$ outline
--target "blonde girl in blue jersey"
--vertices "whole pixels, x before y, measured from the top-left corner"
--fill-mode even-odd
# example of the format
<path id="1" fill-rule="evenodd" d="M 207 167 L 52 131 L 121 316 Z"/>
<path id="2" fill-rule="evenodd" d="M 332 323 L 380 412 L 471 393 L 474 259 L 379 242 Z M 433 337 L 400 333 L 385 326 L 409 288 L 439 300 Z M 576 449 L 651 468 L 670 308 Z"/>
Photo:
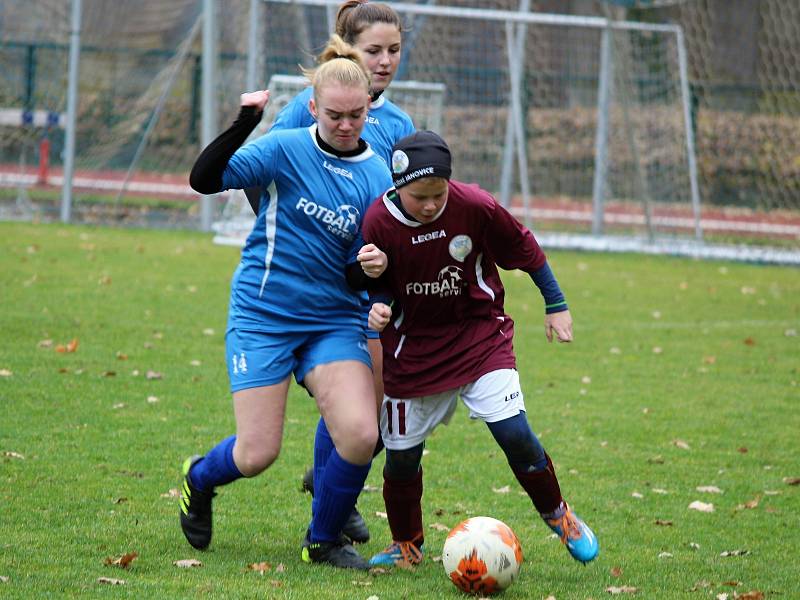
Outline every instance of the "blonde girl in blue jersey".
<path id="1" fill-rule="evenodd" d="M 303 560 L 346 568 L 367 569 L 369 564 L 339 535 L 367 476 L 378 435 L 372 376 L 358 297 L 349 290 L 343 273 L 361 249 L 360 263 L 369 276 L 378 276 L 386 266 L 385 256 L 373 247 L 361 248 L 359 232 L 362 217 L 369 205 L 392 181 L 384 163 L 360 137 L 368 111 L 370 76 L 357 51 L 333 35 L 316 70 L 307 72 L 314 91 L 309 106 L 317 122 L 309 127 L 276 132 L 238 148 L 256 126 L 270 95 L 266 90 L 243 94 L 240 115 L 233 125 L 206 148 L 195 163 L 190 179 L 193 188 L 204 194 L 256 186 L 264 190 L 254 228 L 248 238 L 232 281 L 226 347 L 237 434 L 226 438 L 203 456 L 194 456 L 184 461 L 180 519 L 183 533 L 194 548 L 207 549 L 212 537 L 212 501 L 216 488 L 240 478 L 257 476 L 276 460 L 280 451 L 287 397 L 291 374 L 312 394 L 334 442 L 317 489 L 314 517 L 303 548 Z"/>
<path id="2" fill-rule="evenodd" d="M 340 5 L 337 13 L 335 31 L 343 40 L 360 50 L 372 78 L 370 92 L 371 98 L 368 117 L 362 135 L 372 149 L 390 165 L 393 144 L 416 131 L 411 118 L 383 95 L 396 74 L 401 58 L 403 27 L 399 16 L 389 5 L 363 0 L 350 0 Z M 298 127 L 306 127 L 314 123 L 314 117 L 309 107 L 312 92 L 310 88 L 298 94 L 280 111 L 271 127 L 270 132 Z M 373 367 L 373 378 L 377 407 L 383 402 L 382 351 L 378 333 L 366 327 L 369 303 L 364 293 L 364 320 Z M 342 532 L 354 542 L 363 543 L 369 541 L 369 529 L 355 507 Z M 324 420 L 320 419 L 315 438 L 315 472 L 325 464 L 327 454 L 333 445 L 325 426 Z M 309 470 L 304 477 L 304 487 L 314 495 L 314 481 L 322 475 Z M 380 441 L 376 453 L 383 447 Z"/>

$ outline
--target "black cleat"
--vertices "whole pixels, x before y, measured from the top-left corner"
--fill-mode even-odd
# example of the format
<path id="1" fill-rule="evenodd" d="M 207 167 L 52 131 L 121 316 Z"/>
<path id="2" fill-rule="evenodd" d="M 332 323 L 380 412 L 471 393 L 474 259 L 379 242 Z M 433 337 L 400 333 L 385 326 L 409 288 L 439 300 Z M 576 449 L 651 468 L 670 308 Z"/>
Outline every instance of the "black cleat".
<path id="1" fill-rule="evenodd" d="M 308 530 L 302 545 L 301 556 L 303 562 L 327 564 L 339 568 L 363 570 L 370 570 L 370 565 L 355 549 L 352 545 L 341 537 L 336 542 L 311 542 Z"/>
<path id="2" fill-rule="evenodd" d="M 212 491 L 200 491 L 192 485 L 189 474 L 191 467 L 204 457 L 198 456 L 192 456 L 184 461 L 182 468 L 183 480 L 181 487 L 180 508 L 180 521 L 182 530 L 187 540 L 191 546 L 199 550 L 204 550 L 210 545 L 212 534 L 212 499 L 216 494 Z"/>
<path id="3" fill-rule="evenodd" d="M 370 532 L 363 518 L 360 514 L 356 507 L 354 507 L 347 520 L 343 526 L 342 533 L 350 539 L 353 543 L 364 544 L 368 542 L 370 538 Z"/>
<path id="4" fill-rule="evenodd" d="M 304 474 L 302 481 L 302 485 L 301 490 L 305 493 L 310 493 L 313 498 L 314 490 L 313 484 L 314 480 L 314 473 L 313 468 L 309 468 Z"/>
<path id="5" fill-rule="evenodd" d="M 358 511 L 356 507 L 354 507 L 343 527 L 342 533 L 349 538 L 352 543 L 361 544 L 367 543 L 370 538 L 370 533 L 365 521 Z M 306 470 L 302 480 L 302 491 L 306 493 L 314 494 L 314 475 L 313 468 Z"/>

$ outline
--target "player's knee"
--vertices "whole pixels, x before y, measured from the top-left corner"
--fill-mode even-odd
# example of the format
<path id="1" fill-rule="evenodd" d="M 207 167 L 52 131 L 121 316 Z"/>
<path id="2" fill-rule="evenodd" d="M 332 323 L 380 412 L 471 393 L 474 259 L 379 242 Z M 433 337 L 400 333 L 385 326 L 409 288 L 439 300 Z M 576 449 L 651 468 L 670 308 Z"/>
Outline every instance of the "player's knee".
<path id="1" fill-rule="evenodd" d="M 424 442 L 418 445 L 408 449 L 402 450 L 391 450 L 387 448 L 386 453 L 386 460 L 384 470 L 384 474 L 387 478 L 404 481 L 411 480 L 417 475 L 421 462 L 424 446 Z"/>
<path id="2" fill-rule="evenodd" d="M 252 477 L 257 475 L 265 470 L 275 462 L 279 454 L 280 447 L 264 447 L 262 448 L 249 448 L 244 450 L 237 458 L 237 466 L 242 474 L 246 477 Z"/>

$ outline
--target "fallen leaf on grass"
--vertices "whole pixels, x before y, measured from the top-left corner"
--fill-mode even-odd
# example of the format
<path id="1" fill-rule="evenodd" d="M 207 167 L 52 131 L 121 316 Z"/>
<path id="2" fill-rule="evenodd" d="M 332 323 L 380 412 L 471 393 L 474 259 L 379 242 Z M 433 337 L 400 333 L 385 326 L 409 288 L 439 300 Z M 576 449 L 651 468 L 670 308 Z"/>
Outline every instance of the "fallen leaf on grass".
<path id="1" fill-rule="evenodd" d="M 634 498 L 641 499 L 644 497 L 641 493 L 635 491 L 630 495 Z"/>
<path id="2" fill-rule="evenodd" d="M 53 340 L 51 339 L 45 339 L 38 342 L 37 347 L 40 348 L 51 348 L 53 345 Z"/>
<path id="3" fill-rule="evenodd" d="M 283 586 L 283 582 L 279 581 L 280 580 L 271 579 L 270 581 L 270 585 L 275 588 L 279 588 Z"/>
<path id="4" fill-rule="evenodd" d="M 4 457 L 20 459 L 24 460 L 24 456 L 22 454 L 12 451 L 4 451 L 2 454 Z"/>
<path id="5" fill-rule="evenodd" d="M 749 550 L 743 549 L 736 549 L 738 550 L 724 551 L 720 553 L 720 557 L 726 557 L 743 556 L 749 554 Z"/>
<path id="6" fill-rule="evenodd" d="M 281 573 L 285 572 L 286 568 L 284 564 L 283 563 L 279 563 L 275 568 L 275 572 L 277 573 Z"/>
<path id="7" fill-rule="evenodd" d="M 748 452 L 748 448 L 746 447 L 739 447 L 737 450 L 737 452 L 744 454 L 745 454 Z"/>
<path id="8" fill-rule="evenodd" d="M 493 492 L 498 493 L 505 494 L 510 492 L 510 486 L 507 485 L 500 488 L 494 488 L 493 486 L 492 490 Z"/>
<path id="9" fill-rule="evenodd" d="M 795 486 L 800 485 L 800 478 L 794 477 L 784 477 L 782 481 L 788 485 Z"/>
<path id="10" fill-rule="evenodd" d="M 156 396 L 148 396 L 147 398 L 147 402 L 150 404 L 158 403 L 159 402 L 159 398 Z"/>
<path id="11" fill-rule="evenodd" d="M 662 559 L 665 558 L 672 558 L 673 556 L 673 554 L 668 552 L 661 552 L 660 554 L 659 552 L 658 558 Z"/>
<path id="12" fill-rule="evenodd" d="M 696 486 L 696 491 L 700 492 L 709 493 L 714 493 L 721 494 L 722 490 L 716 486 L 698 486 L 697 488 Z"/>
<path id="13" fill-rule="evenodd" d="M 764 597 L 764 593 L 758 590 L 753 590 L 748 592 L 740 594 L 735 593 L 734 597 L 737 600 L 763 600 L 765 596 Z"/>
<path id="14" fill-rule="evenodd" d="M 257 572 L 263 576 L 265 572 L 271 571 L 271 564 L 267 562 L 259 562 L 257 563 L 247 564 L 247 569 Z"/>
<path id="15" fill-rule="evenodd" d="M 8 583 L 9 581 L 9 577 L 5 576 L 0 576 L 0 583 Z"/>
<path id="16" fill-rule="evenodd" d="M 388 516 L 386 512 L 378 511 L 376 511 L 375 514 L 376 517 L 384 519 L 388 519 Z"/>
<path id="17" fill-rule="evenodd" d="M 699 582 L 698 580 L 690 590 L 691 591 L 698 591 L 702 589 L 708 588 L 712 586 L 712 583 L 706 580 L 700 580 Z"/>
<path id="18" fill-rule="evenodd" d="M 105 566 L 118 566 L 124 569 L 128 569 L 131 564 L 138 556 L 138 553 L 134 551 L 135 552 L 126 553 L 119 557 L 107 557 L 104 561 Z"/>
<path id="19" fill-rule="evenodd" d="M 657 455 L 648 459 L 648 463 L 653 464 L 664 464 L 665 460 L 664 459 L 661 455 Z"/>
<path id="20" fill-rule="evenodd" d="M 352 580 L 352 584 L 356 586 L 367 587 L 372 585 L 372 582 L 367 580 L 363 581 L 357 580 Z"/>
<path id="21" fill-rule="evenodd" d="M 196 559 L 184 559 L 178 560 L 173 562 L 173 565 L 182 568 L 187 568 L 198 567 L 203 566 L 202 562 Z"/>
<path id="22" fill-rule="evenodd" d="M 448 531 L 451 529 L 445 525 L 442 524 L 437 522 L 438 523 L 433 523 L 429 525 L 429 528 L 439 531 Z"/>
<path id="23" fill-rule="evenodd" d="M 673 525 L 673 521 L 669 520 L 656 519 L 654 524 L 661 526 L 671 526 Z"/>
<path id="24" fill-rule="evenodd" d="M 759 504 L 760 500 L 760 496 L 757 497 L 749 501 L 742 504 L 737 505 L 736 510 L 750 509 L 756 509 Z"/>
<path id="25" fill-rule="evenodd" d="M 60 344 L 55 347 L 55 351 L 59 353 L 72 353 L 76 351 L 78 347 L 79 343 L 78 338 L 73 338 L 70 342 L 65 345 Z"/>
<path id="26" fill-rule="evenodd" d="M 684 441 L 679 439 L 674 439 L 671 443 L 675 446 L 681 449 L 687 450 L 691 449 L 688 443 Z"/>
<path id="27" fill-rule="evenodd" d="M 126 581 L 125 580 L 105 577 L 99 577 L 96 582 L 102 584 L 115 585 L 125 585 Z"/>
<path id="28" fill-rule="evenodd" d="M 604 590 L 613 595 L 622 594 L 634 594 L 639 590 L 635 587 L 629 586 L 611 586 Z"/>
<path id="29" fill-rule="evenodd" d="M 714 508 L 713 504 L 709 503 L 705 503 L 700 501 L 694 501 L 688 505 L 688 509 L 708 513 L 714 512 Z"/>
<path id="30" fill-rule="evenodd" d="M 729 580 L 731 581 L 726 581 L 721 584 L 722 585 L 732 587 L 736 587 L 742 584 L 741 583 L 741 582 L 734 580 Z"/>
<path id="31" fill-rule="evenodd" d="M 167 493 L 163 493 L 159 496 L 165 498 L 175 498 L 180 497 L 180 491 L 176 488 L 170 488 Z"/>
<path id="32" fill-rule="evenodd" d="M 750 337 L 743 339 L 743 343 L 748 346 L 755 346 L 756 344 L 755 340 L 752 338 Z"/>
<path id="33" fill-rule="evenodd" d="M 148 370 L 146 373 L 146 379 L 151 380 L 159 380 L 163 377 L 162 373 L 154 371 L 155 370 Z"/>

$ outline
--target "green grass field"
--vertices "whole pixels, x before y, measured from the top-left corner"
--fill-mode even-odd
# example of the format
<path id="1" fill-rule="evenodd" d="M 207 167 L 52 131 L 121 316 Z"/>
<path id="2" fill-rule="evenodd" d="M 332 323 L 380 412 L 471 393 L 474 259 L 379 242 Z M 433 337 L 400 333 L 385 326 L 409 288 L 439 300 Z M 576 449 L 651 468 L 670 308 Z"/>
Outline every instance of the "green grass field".
<path id="1" fill-rule="evenodd" d="M 448 528 L 470 515 L 486 514 L 506 521 L 520 537 L 526 558 L 520 578 L 503 596 L 509 599 L 596 599 L 609 596 L 611 588 L 635 588 L 638 598 L 762 598 L 796 598 L 800 526 L 800 273 L 797 269 L 652 257 L 551 252 L 550 260 L 571 305 L 577 339 L 571 345 L 548 345 L 543 337 L 541 297 L 526 275 L 507 273 L 507 310 L 516 320 L 516 348 L 530 422 L 556 463 L 565 497 L 593 527 L 601 543 L 601 556 L 586 568 L 574 562 L 535 515 L 483 424 L 469 421 L 463 408 L 428 441 L 424 500 L 428 557 L 438 557 Z M 417 599 L 462 597 L 446 578 L 440 563 L 430 559 L 413 571 L 365 574 L 302 564 L 298 548 L 309 518 L 310 498 L 300 492 L 300 477 L 310 462 L 316 407 L 296 386 L 291 390 L 282 456 L 266 474 L 219 489 L 215 504 L 215 537 L 209 552 L 195 552 L 184 540 L 178 524 L 177 488 L 181 461 L 234 431 L 223 353 L 229 281 L 239 257 L 236 248 L 213 246 L 207 234 L 0 223 L 0 597 Z M 381 456 L 358 503 L 374 537 L 361 551 L 368 557 L 389 542 L 381 492 Z M 138 555 L 127 569 L 105 563 L 133 551 Z M 713 503 L 713 513 L 688 509 L 693 501 Z M 179 568 L 174 562 L 194 557 L 201 567 Z M 124 580 L 113 588 L 98 578 Z M 268 562 L 266 572 L 248 566 Z M 719 493 L 697 490 L 715 485 Z"/>

